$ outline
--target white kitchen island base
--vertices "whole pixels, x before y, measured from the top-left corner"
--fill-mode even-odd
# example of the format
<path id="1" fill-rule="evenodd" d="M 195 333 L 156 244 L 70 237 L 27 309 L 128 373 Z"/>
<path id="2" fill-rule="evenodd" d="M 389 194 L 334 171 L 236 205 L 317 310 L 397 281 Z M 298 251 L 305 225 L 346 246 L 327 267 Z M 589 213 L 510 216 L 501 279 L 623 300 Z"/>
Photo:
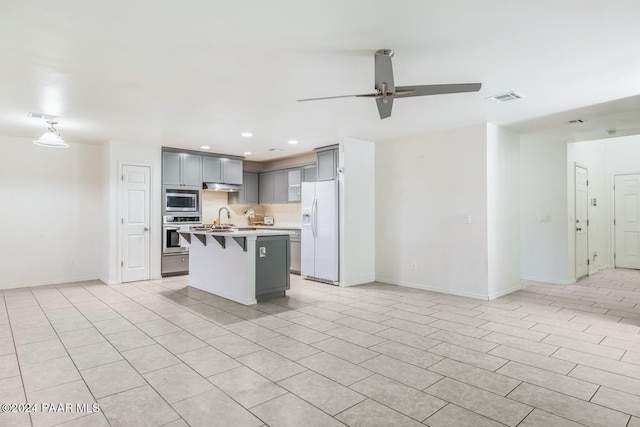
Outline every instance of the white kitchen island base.
<path id="1" fill-rule="evenodd" d="M 214 232 L 199 231 L 179 232 L 182 236 L 190 242 L 189 275 L 189 286 L 214 294 L 245 305 L 255 304 L 260 300 L 276 297 L 282 297 L 289 288 L 290 245 L 288 232 L 276 231 L 253 230 L 248 231 Z"/>

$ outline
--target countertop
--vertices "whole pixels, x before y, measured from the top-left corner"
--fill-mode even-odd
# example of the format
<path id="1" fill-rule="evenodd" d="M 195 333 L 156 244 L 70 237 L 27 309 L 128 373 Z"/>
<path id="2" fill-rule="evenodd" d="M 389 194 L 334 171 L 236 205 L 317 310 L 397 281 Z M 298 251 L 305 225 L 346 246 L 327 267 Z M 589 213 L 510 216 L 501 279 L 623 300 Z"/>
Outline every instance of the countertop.
<path id="1" fill-rule="evenodd" d="M 234 230 L 224 231 L 220 230 L 214 231 L 202 230 L 204 231 L 186 230 L 179 230 L 179 233 L 184 233 L 204 235 L 220 236 L 243 237 L 255 236 L 274 235 L 290 235 L 290 233 L 286 231 L 280 230 L 265 230 L 261 229 L 259 230 Z"/>

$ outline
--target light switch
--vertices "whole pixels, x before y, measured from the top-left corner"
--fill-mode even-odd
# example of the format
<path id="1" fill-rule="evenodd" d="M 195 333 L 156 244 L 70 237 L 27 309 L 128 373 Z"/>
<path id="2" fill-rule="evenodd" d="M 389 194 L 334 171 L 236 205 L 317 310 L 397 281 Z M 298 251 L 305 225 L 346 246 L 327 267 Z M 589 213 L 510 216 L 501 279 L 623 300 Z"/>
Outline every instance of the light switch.
<path id="1" fill-rule="evenodd" d="M 460 224 L 471 224 L 471 214 L 465 213 L 467 214 L 462 214 L 459 216 L 459 220 Z"/>
<path id="2" fill-rule="evenodd" d="M 266 257 L 266 247 L 259 247 L 259 257 Z"/>

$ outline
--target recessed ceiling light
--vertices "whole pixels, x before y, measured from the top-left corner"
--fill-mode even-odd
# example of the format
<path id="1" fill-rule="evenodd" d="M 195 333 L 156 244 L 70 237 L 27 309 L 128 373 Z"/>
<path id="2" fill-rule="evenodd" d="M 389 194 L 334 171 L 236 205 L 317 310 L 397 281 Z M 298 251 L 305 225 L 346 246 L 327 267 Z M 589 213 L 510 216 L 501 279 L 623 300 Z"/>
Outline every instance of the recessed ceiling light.
<path id="1" fill-rule="evenodd" d="M 57 116 L 44 113 L 33 112 L 29 112 L 27 117 L 32 118 L 39 119 L 47 121 L 53 121 L 59 118 Z"/>
<path id="2" fill-rule="evenodd" d="M 288 142 L 289 144 L 294 145 L 298 143 L 298 141 L 296 140 L 289 140 Z"/>
<path id="3" fill-rule="evenodd" d="M 242 154 L 246 155 L 250 155 L 253 153 L 249 151 L 247 151 Z"/>
<path id="4" fill-rule="evenodd" d="M 203 145 L 199 148 L 204 149 L 210 149 L 210 146 L 204 145 Z"/>
<path id="5" fill-rule="evenodd" d="M 253 136 L 254 135 L 250 132 L 242 132 L 241 135 L 242 137 L 249 138 Z"/>

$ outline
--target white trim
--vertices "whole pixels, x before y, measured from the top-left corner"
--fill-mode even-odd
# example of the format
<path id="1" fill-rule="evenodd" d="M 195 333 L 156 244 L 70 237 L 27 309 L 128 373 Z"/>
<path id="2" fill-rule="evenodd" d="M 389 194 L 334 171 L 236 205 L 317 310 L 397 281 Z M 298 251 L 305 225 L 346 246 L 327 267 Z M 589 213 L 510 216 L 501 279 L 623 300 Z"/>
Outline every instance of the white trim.
<path id="1" fill-rule="evenodd" d="M 96 280 L 104 281 L 97 276 L 86 276 L 82 277 L 73 277 L 51 281 L 50 280 L 44 281 L 40 281 L 28 282 L 13 284 L 9 284 L 9 287 L 0 287 L 0 290 L 5 290 L 21 288 L 42 286 L 51 285 L 67 284 L 70 283 L 87 281 Z"/>
<path id="2" fill-rule="evenodd" d="M 584 169 L 586 173 L 587 185 L 587 224 L 589 224 L 589 184 L 588 186 L 589 178 L 589 170 L 587 166 L 574 161 L 574 181 L 573 179 L 574 187 L 574 221 L 572 225 L 574 229 L 574 234 L 573 238 L 574 244 L 574 275 L 577 276 L 578 264 L 578 259 L 577 254 L 578 250 L 577 243 L 577 239 L 578 233 L 576 223 L 578 206 L 577 199 L 577 186 L 576 177 L 578 168 Z M 587 225 L 587 249 L 588 261 L 591 257 L 589 255 L 589 229 Z M 587 267 L 587 272 L 585 276 L 590 276 L 590 269 L 588 264 Z"/>
<path id="3" fill-rule="evenodd" d="M 512 287 L 497 293 L 491 294 L 489 294 L 488 298 L 489 300 L 493 300 L 501 297 L 516 291 L 522 290 L 523 286 L 521 285 L 517 285 L 519 286 L 514 286 Z"/>
<path id="4" fill-rule="evenodd" d="M 548 278 L 537 277 L 529 276 L 521 276 L 521 280 L 524 280 L 526 284 L 526 282 L 532 281 L 545 283 L 563 285 L 568 285 L 572 284 L 576 282 L 575 279 L 571 280 L 564 280 Z"/>
<path id="5" fill-rule="evenodd" d="M 382 278 L 376 278 L 376 282 L 412 288 L 441 293 L 483 300 L 488 300 L 489 296 L 488 295 L 471 293 L 462 291 L 443 288 L 408 282 L 398 281 L 390 279 Z"/>
<path id="6" fill-rule="evenodd" d="M 98 279 L 106 285 L 114 285 L 119 283 L 116 281 L 110 280 L 102 276 L 101 275 Z"/>

